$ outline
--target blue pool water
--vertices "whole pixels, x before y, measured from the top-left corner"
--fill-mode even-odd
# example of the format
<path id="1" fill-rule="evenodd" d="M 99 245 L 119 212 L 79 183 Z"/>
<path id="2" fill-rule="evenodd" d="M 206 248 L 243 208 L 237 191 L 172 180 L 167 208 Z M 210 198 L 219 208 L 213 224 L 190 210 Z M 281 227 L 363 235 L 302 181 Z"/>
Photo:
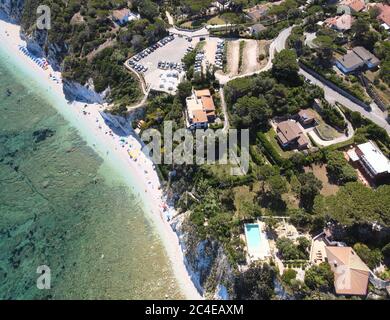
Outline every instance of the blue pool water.
<path id="1" fill-rule="evenodd" d="M 260 245 L 261 241 L 261 238 L 259 226 L 258 224 L 246 224 L 245 226 L 248 245 L 248 249 L 251 251 L 252 250 L 254 251 L 259 250 Z"/>

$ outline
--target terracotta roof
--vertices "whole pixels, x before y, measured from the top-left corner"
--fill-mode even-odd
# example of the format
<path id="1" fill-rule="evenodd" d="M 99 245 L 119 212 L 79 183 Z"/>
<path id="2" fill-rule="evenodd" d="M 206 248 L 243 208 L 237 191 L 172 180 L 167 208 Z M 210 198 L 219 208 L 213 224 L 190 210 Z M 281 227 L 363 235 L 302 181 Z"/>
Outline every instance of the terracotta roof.
<path id="1" fill-rule="evenodd" d="M 285 144 L 289 142 L 286 138 L 283 133 L 279 132 L 278 131 L 277 135 L 282 143 Z"/>
<path id="2" fill-rule="evenodd" d="M 125 8 L 118 10 L 114 10 L 112 15 L 115 19 L 120 20 L 124 19 L 126 16 L 130 14 L 130 10 L 126 8 Z"/>
<path id="3" fill-rule="evenodd" d="M 381 4 L 377 4 L 376 7 L 380 10 L 380 14 L 377 17 L 377 19 L 385 23 L 389 26 L 390 26 L 390 5 Z"/>
<path id="4" fill-rule="evenodd" d="M 195 90 L 195 94 L 197 98 L 200 98 L 204 96 L 209 96 L 210 98 L 211 94 L 210 91 L 207 89 L 203 89 L 201 90 Z"/>
<path id="5" fill-rule="evenodd" d="M 287 142 L 291 142 L 299 137 L 301 133 L 301 131 L 295 121 L 288 120 L 286 121 L 280 122 L 277 127 L 278 131 L 285 137 L 282 141 L 286 140 Z"/>
<path id="6" fill-rule="evenodd" d="M 263 16 L 267 14 L 269 7 L 269 5 L 268 4 L 264 4 L 262 5 L 257 5 L 253 7 L 246 10 L 246 12 L 249 17 L 254 20 L 258 20 Z"/>
<path id="7" fill-rule="evenodd" d="M 349 7 L 353 10 L 357 12 L 359 12 L 363 10 L 366 6 L 364 0 L 345 0 L 340 3 L 343 5 L 345 5 Z"/>
<path id="8" fill-rule="evenodd" d="M 339 30 L 347 30 L 351 29 L 352 24 L 354 20 L 354 19 L 351 15 L 347 14 L 342 14 L 344 15 L 329 18 L 325 20 L 325 24 L 330 27 L 334 27 L 338 29 Z"/>
<path id="9" fill-rule="evenodd" d="M 334 282 L 336 293 L 344 295 L 366 295 L 370 270 L 351 247 L 347 247 L 327 246 L 326 249 L 327 258 L 335 277 L 335 282 Z"/>
<path id="10" fill-rule="evenodd" d="M 205 111 L 201 110 L 194 110 L 193 112 L 193 116 L 192 123 L 203 123 L 208 121 L 207 116 Z"/>
<path id="11" fill-rule="evenodd" d="M 306 137 L 303 134 L 298 138 L 297 142 L 299 146 L 303 146 L 308 145 L 309 142 Z"/>
<path id="12" fill-rule="evenodd" d="M 205 111 L 213 111 L 215 110 L 215 106 L 213 100 L 213 98 L 208 96 L 202 96 L 201 99 L 203 107 Z"/>
<path id="13" fill-rule="evenodd" d="M 315 112 L 309 109 L 303 109 L 305 110 L 300 110 L 298 114 L 299 116 L 305 120 L 309 120 L 317 118 L 316 117 L 316 116 Z"/>

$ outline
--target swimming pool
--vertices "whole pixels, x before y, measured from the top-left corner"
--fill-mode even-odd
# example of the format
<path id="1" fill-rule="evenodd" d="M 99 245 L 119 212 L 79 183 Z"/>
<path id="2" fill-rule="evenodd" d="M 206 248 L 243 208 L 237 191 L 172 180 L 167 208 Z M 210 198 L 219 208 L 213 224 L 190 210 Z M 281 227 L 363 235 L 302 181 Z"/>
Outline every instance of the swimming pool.
<path id="1" fill-rule="evenodd" d="M 263 259 L 269 255 L 269 246 L 268 241 L 265 234 L 261 231 L 259 223 L 251 223 L 249 224 L 245 224 L 245 233 L 247 241 L 247 245 L 248 253 L 251 258 L 258 259 Z"/>

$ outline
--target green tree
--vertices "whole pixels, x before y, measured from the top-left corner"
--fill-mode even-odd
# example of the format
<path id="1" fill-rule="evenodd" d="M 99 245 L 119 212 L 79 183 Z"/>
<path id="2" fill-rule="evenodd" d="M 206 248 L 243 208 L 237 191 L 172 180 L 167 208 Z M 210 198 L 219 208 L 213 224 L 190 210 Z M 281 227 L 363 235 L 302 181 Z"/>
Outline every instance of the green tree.
<path id="1" fill-rule="evenodd" d="M 299 78 L 298 74 L 299 68 L 295 51 L 287 49 L 284 49 L 275 55 L 274 59 L 271 61 L 273 62 L 272 71 L 273 74 L 278 80 L 286 82 L 290 84 L 296 84 Z"/>
<path id="2" fill-rule="evenodd" d="M 306 270 L 305 275 L 304 282 L 311 290 L 315 290 L 323 292 L 329 292 L 333 290 L 334 286 L 334 275 L 331 269 L 329 263 L 324 262 L 319 265 L 315 265 Z"/>
<path id="3" fill-rule="evenodd" d="M 236 298 L 240 300 L 269 300 L 272 298 L 274 291 L 274 285 L 273 281 L 275 277 L 275 270 L 266 263 L 262 264 L 251 264 L 247 271 L 239 274 L 235 281 L 235 291 L 237 296 Z"/>
<path id="4" fill-rule="evenodd" d="M 292 280 L 295 280 L 296 278 L 297 272 L 293 269 L 287 268 L 289 269 L 285 269 L 282 276 L 282 280 L 285 284 L 290 285 L 291 285 Z"/>
<path id="5" fill-rule="evenodd" d="M 261 128 L 266 127 L 269 119 L 271 115 L 271 111 L 268 106 L 266 100 L 263 98 L 252 97 L 244 96 L 246 97 L 239 98 L 234 106 L 234 113 L 232 118 L 234 125 L 238 128 L 250 128 L 255 132 Z"/>
<path id="6" fill-rule="evenodd" d="M 382 248 L 382 253 L 384 257 L 385 260 L 390 260 L 390 243 L 389 243 Z"/>
<path id="7" fill-rule="evenodd" d="M 359 256 L 367 265 L 370 269 L 373 269 L 378 266 L 383 259 L 383 255 L 379 249 L 375 249 L 371 250 L 367 245 L 361 243 L 357 243 L 352 247 Z"/>
<path id="8" fill-rule="evenodd" d="M 316 178 L 312 172 L 307 172 L 309 173 L 303 173 L 298 176 L 298 178 L 301 184 L 300 200 L 302 205 L 306 210 L 311 211 L 313 207 L 313 203 L 315 196 L 319 194 L 321 189 L 323 185 L 321 181 L 317 178 Z"/>
<path id="9" fill-rule="evenodd" d="M 327 161 L 327 170 L 332 179 L 333 180 L 340 184 L 344 184 L 348 182 L 357 181 L 357 174 L 354 168 L 349 164 L 348 164 L 341 151 L 331 151 L 326 155 Z"/>
<path id="10" fill-rule="evenodd" d="M 301 253 L 298 248 L 294 243 L 293 241 L 285 237 L 280 237 L 282 238 L 278 238 L 276 242 L 276 246 L 280 255 L 283 260 L 294 260 L 301 259 L 302 257 Z"/>
<path id="11" fill-rule="evenodd" d="M 304 237 L 302 236 L 297 238 L 298 244 L 297 248 L 301 251 L 302 255 L 301 256 L 307 259 L 308 257 L 308 252 L 311 245 L 310 239 L 309 241 L 306 237 Z"/>
<path id="12" fill-rule="evenodd" d="M 348 225 L 348 226 L 359 223 L 372 224 L 373 220 L 385 226 L 390 226 L 390 185 L 383 185 L 375 189 L 369 188 L 358 182 L 350 182 L 340 188 L 337 194 L 326 197 L 317 197 L 314 205 L 313 212 L 318 216 L 322 216 L 326 215 L 344 225 Z"/>
<path id="13" fill-rule="evenodd" d="M 358 17 L 352 25 L 352 31 L 354 35 L 354 41 L 356 45 L 360 45 L 363 46 L 369 50 L 373 50 L 375 45 L 379 39 L 379 34 L 375 31 L 371 30 L 369 21 L 362 17 Z"/>
<path id="14" fill-rule="evenodd" d="M 177 87 L 177 94 L 184 105 L 186 98 L 190 96 L 192 92 L 192 85 L 190 81 L 182 81 Z"/>
<path id="15" fill-rule="evenodd" d="M 279 175 L 274 175 L 276 176 L 272 176 L 267 179 L 267 183 L 269 187 L 269 194 L 274 198 L 280 198 L 282 194 L 287 192 L 288 191 L 287 186 L 287 182 L 285 178 Z"/>
<path id="16" fill-rule="evenodd" d="M 153 2 L 150 0 L 137 0 L 133 3 L 138 7 L 138 11 L 140 12 L 141 16 L 143 16 L 150 20 L 152 20 L 158 16 L 159 14 L 159 12 L 158 5 Z"/>
<path id="17" fill-rule="evenodd" d="M 304 230 L 308 229 L 311 225 L 312 221 L 312 216 L 308 213 L 306 212 L 302 209 L 290 209 L 289 211 L 290 221 L 293 225 L 299 229 Z"/>
<path id="18" fill-rule="evenodd" d="M 318 47 L 316 50 L 317 54 L 318 62 L 322 67 L 326 68 L 330 68 L 332 65 L 334 50 L 335 49 L 334 38 L 328 35 L 319 35 L 315 40 L 315 42 Z"/>

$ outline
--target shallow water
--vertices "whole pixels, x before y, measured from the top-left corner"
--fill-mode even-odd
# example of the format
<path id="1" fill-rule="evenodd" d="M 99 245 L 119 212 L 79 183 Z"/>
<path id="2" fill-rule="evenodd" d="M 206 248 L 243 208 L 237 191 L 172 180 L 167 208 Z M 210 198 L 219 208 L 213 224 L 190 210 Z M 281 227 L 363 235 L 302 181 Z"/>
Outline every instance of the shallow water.
<path id="1" fill-rule="evenodd" d="M 52 106 L 50 100 L 37 93 L 32 82 L 20 75 L 0 52 L 0 253 L 0 299 L 41 299 L 45 298 L 64 299 L 140 299 L 183 298 L 162 244 L 150 222 L 145 216 L 139 199 L 133 196 L 128 185 L 120 175 L 97 155 L 83 140 L 76 131 Z M 51 290 L 39 290 L 36 286 L 37 275 L 36 270 L 39 265 L 48 265 L 51 271 Z"/>

